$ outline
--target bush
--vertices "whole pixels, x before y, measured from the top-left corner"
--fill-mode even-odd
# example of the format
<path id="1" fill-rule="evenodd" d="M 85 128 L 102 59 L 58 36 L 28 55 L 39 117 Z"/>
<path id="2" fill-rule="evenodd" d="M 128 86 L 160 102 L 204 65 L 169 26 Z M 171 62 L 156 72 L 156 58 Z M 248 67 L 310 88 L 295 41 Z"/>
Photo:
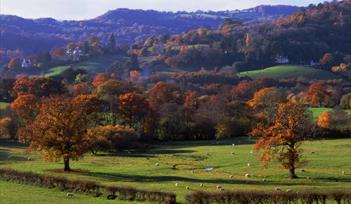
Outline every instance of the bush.
<path id="1" fill-rule="evenodd" d="M 95 196 L 97 197 L 105 194 L 108 199 L 117 199 L 122 200 L 137 201 L 154 202 L 168 204 L 176 204 L 176 195 L 172 193 L 161 192 L 155 191 L 148 191 L 127 187 L 108 186 L 104 186 L 92 181 L 72 180 L 66 179 L 68 178 L 49 176 L 43 175 L 30 172 L 22 172 L 10 169 L 0 169 L 0 179 L 7 181 L 10 181 L 22 184 L 27 184 L 34 185 L 42 187 L 51 188 L 56 188 L 64 191 L 82 193 Z"/>
<path id="2" fill-rule="evenodd" d="M 187 203 L 192 204 L 225 204 L 229 203 L 234 204 L 273 204 L 284 203 L 288 204 L 292 203 L 297 204 L 324 204 L 330 201 L 334 201 L 339 204 L 345 203 L 351 203 L 351 192 L 311 192 L 299 192 L 295 191 L 289 192 L 278 191 L 274 192 L 258 191 L 237 191 L 233 192 L 215 193 L 199 192 L 195 192 L 191 194 L 186 196 Z"/>

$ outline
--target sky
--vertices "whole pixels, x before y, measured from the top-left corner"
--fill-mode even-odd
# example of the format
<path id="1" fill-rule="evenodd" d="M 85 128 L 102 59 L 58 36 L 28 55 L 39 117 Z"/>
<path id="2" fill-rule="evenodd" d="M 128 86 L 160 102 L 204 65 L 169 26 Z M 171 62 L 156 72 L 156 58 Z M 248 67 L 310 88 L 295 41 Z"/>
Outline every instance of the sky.
<path id="1" fill-rule="evenodd" d="M 0 0 L 0 14 L 7 14 L 16 15 L 27 18 L 33 18 L 50 17 L 63 20 L 76 20 L 89 19 L 101 15 L 109 10 L 120 8 L 143 9 L 151 9 L 165 11 L 181 11 L 212 10 L 230 10 L 250 8 L 259 5 L 266 4 L 275 5 L 279 4 L 305 6 L 312 3 L 314 4 L 324 2 L 320 0 Z"/>

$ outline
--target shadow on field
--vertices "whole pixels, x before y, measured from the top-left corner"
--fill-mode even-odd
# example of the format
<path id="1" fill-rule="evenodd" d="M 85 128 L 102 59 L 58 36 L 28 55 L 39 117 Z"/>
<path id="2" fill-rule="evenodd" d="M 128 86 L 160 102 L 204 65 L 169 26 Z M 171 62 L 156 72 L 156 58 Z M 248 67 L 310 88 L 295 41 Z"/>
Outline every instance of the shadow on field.
<path id="1" fill-rule="evenodd" d="M 195 152 L 196 151 L 188 150 L 183 150 L 165 149 L 150 149 L 150 150 L 130 152 L 126 151 L 122 152 L 108 153 L 100 153 L 95 156 L 97 156 L 101 157 L 106 156 L 110 156 L 129 157 L 133 157 L 138 158 L 136 157 L 147 158 L 153 158 L 158 156 L 156 155 L 167 154 L 187 154 Z"/>
<path id="2" fill-rule="evenodd" d="M 166 146 L 170 148 L 187 148 L 201 146 L 210 146 L 217 145 L 215 146 L 226 145 L 231 145 L 233 144 L 238 145 L 242 145 L 255 144 L 256 140 L 255 138 L 243 137 L 238 137 L 240 138 L 235 138 L 231 139 L 216 141 L 218 140 L 214 140 L 194 141 L 182 141 L 176 142 L 178 141 L 166 142 L 160 142 L 152 145 L 157 147 L 160 146 L 166 147 L 164 146 Z"/>
<path id="3" fill-rule="evenodd" d="M 257 185 L 276 185 L 285 186 L 302 185 L 309 186 L 316 185 L 316 183 L 309 183 L 303 182 L 299 183 L 293 182 L 294 183 L 277 182 L 273 182 L 265 181 L 267 182 L 256 181 L 228 179 L 202 179 L 185 177 L 177 176 L 150 176 L 134 175 L 130 175 L 115 173 L 102 173 L 97 172 L 93 173 L 88 173 L 83 175 L 88 176 L 95 177 L 105 179 L 111 181 L 135 182 L 142 183 L 148 183 L 171 182 L 186 182 L 199 183 L 222 184 L 234 184 Z"/>
<path id="4" fill-rule="evenodd" d="M 24 157 L 15 156 L 11 155 L 11 153 L 6 149 L 0 148 L 0 164 L 5 163 L 9 161 L 13 162 L 14 161 L 27 161 L 28 159 Z"/>

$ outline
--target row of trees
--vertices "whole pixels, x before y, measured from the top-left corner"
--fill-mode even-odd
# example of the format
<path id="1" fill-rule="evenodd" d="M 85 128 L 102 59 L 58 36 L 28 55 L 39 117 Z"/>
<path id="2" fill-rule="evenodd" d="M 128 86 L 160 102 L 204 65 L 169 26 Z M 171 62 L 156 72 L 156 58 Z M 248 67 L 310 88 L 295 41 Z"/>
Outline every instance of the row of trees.
<path id="1" fill-rule="evenodd" d="M 15 98 L 7 115 L 0 120 L 0 133 L 16 136 L 22 141 L 30 144 L 31 149 L 41 151 L 49 161 L 63 159 L 65 164 L 65 170 L 70 170 L 69 161 L 81 158 L 86 152 L 90 151 L 95 154 L 101 151 L 116 151 L 127 148 L 141 148 L 144 141 L 157 140 L 180 140 L 219 139 L 248 135 L 259 137 L 255 149 L 263 150 L 260 159 L 265 162 L 277 157 L 284 168 L 289 169 L 291 179 L 296 176 L 295 171 L 301 158 L 300 143 L 319 132 L 315 130 L 333 129 L 344 130 L 332 124 L 348 124 L 348 117 L 337 115 L 333 113 L 323 113 L 317 124 L 313 124 L 307 108 L 311 106 L 320 106 L 331 100 L 335 94 L 328 90 L 333 87 L 338 90 L 337 84 L 343 87 L 341 81 L 318 81 L 312 84 L 290 80 L 277 81 L 268 79 L 249 81 L 244 80 L 233 86 L 226 84 L 211 84 L 207 86 L 201 85 L 196 88 L 191 85 L 183 87 L 173 84 L 162 82 L 157 82 L 149 88 L 145 88 L 139 84 L 118 80 L 115 76 L 108 73 L 100 73 L 94 79 L 67 85 L 50 78 L 29 78 L 25 77 L 17 79 L 10 88 L 11 95 Z M 304 91 L 299 95 L 300 89 Z M 341 98 L 347 98 L 347 94 Z"/>

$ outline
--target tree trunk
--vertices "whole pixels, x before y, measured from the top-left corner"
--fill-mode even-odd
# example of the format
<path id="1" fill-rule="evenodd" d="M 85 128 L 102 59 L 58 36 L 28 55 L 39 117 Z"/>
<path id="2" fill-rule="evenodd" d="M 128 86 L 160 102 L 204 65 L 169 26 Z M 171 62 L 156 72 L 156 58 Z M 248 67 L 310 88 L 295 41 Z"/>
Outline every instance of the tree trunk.
<path id="1" fill-rule="evenodd" d="M 291 179 L 298 178 L 295 172 L 295 168 L 291 168 L 290 170 L 289 168 L 289 174 L 288 175 L 289 179 Z"/>
<path id="2" fill-rule="evenodd" d="M 66 157 L 64 159 L 64 171 L 70 171 L 71 170 L 70 167 L 69 163 L 69 159 L 70 158 Z"/>

